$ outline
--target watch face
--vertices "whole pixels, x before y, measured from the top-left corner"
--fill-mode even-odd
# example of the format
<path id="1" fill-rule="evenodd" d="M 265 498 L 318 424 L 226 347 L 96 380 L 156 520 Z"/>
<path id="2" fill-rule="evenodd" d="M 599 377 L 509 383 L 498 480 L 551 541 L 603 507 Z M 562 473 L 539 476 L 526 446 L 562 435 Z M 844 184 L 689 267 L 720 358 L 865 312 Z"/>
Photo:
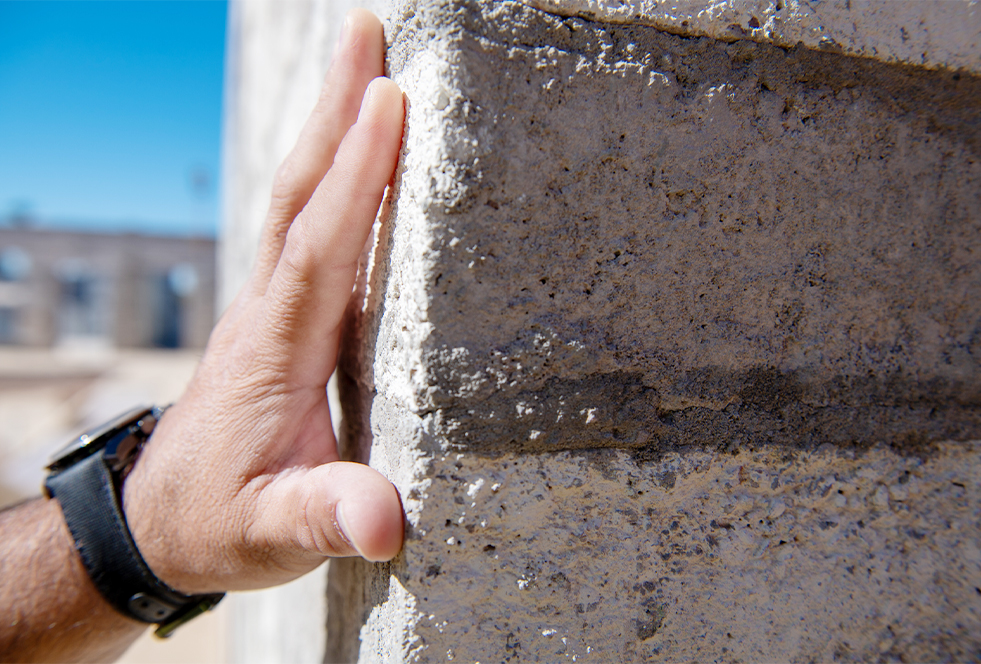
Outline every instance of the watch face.
<path id="1" fill-rule="evenodd" d="M 48 471 L 57 471 L 74 464 L 78 460 L 94 453 L 102 448 L 110 437 L 112 433 L 137 421 L 152 410 L 144 406 L 139 406 L 105 423 L 91 429 L 82 434 L 53 455 L 47 467 Z"/>

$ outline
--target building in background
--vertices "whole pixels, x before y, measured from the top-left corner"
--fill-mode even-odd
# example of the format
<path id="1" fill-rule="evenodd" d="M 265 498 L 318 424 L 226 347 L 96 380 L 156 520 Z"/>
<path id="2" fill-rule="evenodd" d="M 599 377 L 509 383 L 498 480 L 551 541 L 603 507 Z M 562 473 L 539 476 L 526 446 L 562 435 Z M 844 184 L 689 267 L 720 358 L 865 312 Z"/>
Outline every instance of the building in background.
<path id="1" fill-rule="evenodd" d="M 203 348 L 214 322 L 215 262 L 215 240 L 208 238 L 89 233 L 23 228 L 0 228 L 0 344 L 40 347 L 79 346 L 134 348 Z"/>

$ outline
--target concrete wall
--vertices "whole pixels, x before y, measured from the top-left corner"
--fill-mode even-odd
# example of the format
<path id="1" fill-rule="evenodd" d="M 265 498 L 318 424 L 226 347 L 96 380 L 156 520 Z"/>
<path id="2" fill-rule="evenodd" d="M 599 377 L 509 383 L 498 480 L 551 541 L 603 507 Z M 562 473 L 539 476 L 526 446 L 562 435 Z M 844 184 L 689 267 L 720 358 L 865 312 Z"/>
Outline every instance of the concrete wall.
<path id="1" fill-rule="evenodd" d="M 410 521 L 405 551 L 388 566 L 341 560 L 331 565 L 326 661 L 571 661 L 872 659 L 959 660 L 981 657 L 981 304 L 981 215 L 979 14 L 972 4 L 857 3 L 680 3 L 674 8 L 561 2 L 534 6 L 510 2 L 423 2 L 394 5 L 389 12 L 390 69 L 409 99 L 405 153 L 386 217 L 364 266 L 364 306 L 350 327 L 341 380 L 347 453 L 385 471 L 400 488 Z M 279 131 L 259 123 L 234 145 L 257 145 Z M 266 72 L 292 71 L 266 59 Z"/>

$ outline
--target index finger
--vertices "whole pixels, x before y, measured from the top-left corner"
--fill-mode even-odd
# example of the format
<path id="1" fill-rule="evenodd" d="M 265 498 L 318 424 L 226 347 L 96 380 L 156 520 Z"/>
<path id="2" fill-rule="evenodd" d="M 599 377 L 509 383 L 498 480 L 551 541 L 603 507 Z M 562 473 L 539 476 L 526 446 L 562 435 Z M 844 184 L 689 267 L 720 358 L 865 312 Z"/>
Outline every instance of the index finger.
<path id="1" fill-rule="evenodd" d="M 332 341 L 350 297 L 360 256 L 379 208 L 384 192 L 394 173 L 401 144 L 404 115 L 404 103 L 401 91 L 395 83 L 385 78 L 377 78 L 369 85 L 358 118 L 339 147 L 334 164 L 288 232 L 284 248 L 266 293 L 264 329 L 268 335 L 269 347 L 279 349 L 292 358 L 288 371 L 298 386 L 324 385 L 332 370 L 336 341 Z"/>

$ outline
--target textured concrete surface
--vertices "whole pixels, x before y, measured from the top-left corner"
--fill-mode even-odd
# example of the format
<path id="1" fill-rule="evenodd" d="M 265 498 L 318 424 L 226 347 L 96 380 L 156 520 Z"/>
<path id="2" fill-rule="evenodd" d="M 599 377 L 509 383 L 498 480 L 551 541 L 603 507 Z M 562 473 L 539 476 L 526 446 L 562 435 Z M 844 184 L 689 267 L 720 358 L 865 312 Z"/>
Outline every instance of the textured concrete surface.
<path id="1" fill-rule="evenodd" d="M 981 6 L 972 0 L 944 0 L 939 2 L 927 0 L 686 0 L 526 0 L 528 5 L 563 15 L 580 16 L 602 21 L 647 24 L 672 33 L 687 36 L 708 36 L 728 41 L 747 39 L 789 47 L 800 43 L 809 48 L 869 57 L 876 60 L 981 72 Z"/>
<path id="2" fill-rule="evenodd" d="M 784 453 L 771 447 L 757 452 L 671 454 L 654 463 L 639 463 L 616 450 L 502 456 L 492 464 L 473 455 L 455 454 L 433 458 L 433 471 L 419 497 L 425 502 L 403 560 L 377 571 L 368 587 L 368 618 L 360 633 L 361 661 L 570 661 L 593 662 L 683 661 L 972 661 L 981 656 L 981 498 L 977 460 L 981 445 L 947 445 L 930 461 L 900 457 L 886 450 L 843 454 L 831 445 L 813 452 Z M 355 661 L 357 642 L 328 661 Z"/>
<path id="3" fill-rule="evenodd" d="M 981 384 L 978 244 L 981 207 L 977 7 L 974 3 L 798 2 L 577 3 L 397 2 L 387 8 L 392 74 L 406 92 L 409 111 L 403 164 L 365 268 L 344 359 L 347 454 L 380 468 L 399 485 L 410 521 L 405 552 L 389 566 L 340 561 L 329 568 L 326 661 L 551 661 L 968 660 L 981 658 L 981 546 L 979 453 Z M 344 5 L 320 2 L 239 3 L 231 50 L 223 278 L 225 302 L 245 279 L 274 173 L 314 100 Z M 233 632 L 239 661 L 299 661 L 324 652 L 317 579 L 247 599 Z"/>
<path id="4" fill-rule="evenodd" d="M 344 382 L 349 452 L 388 473 L 401 489 L 411 527 L 403 556 L 387 567 L 345 561 L 331 568 L 327 661 L 709 660 L 854 658 L 959 659 L 979 657 L 978 446 L 981 429 L 981 314 L 979 80 L 966 72 L 934 71 L 794 47 L 672 35 L 649 26 L 620 25 L 559 16 L 509 2 L 441 2 L 401 6 L 393 12 L 390 68 L 410 100 L 405 155 L 388 217 L 365 264 L 364 305 L 351 328 Z"/>
<path id="5" fill-rule="evenodd" d="M 966 75 L 926 72 L 798 49 L 674 37 L 649 28 L 564 19 L 509 3 L 459 4 L 420 8 L 393 37 L 392 68 L 411 100 L 407 150 L 394 219 L 381 243 L 371 293 L 388 296 L 364 354 L 385 353 L 385 361 L 362 367 L 379 391 L 418 413 L 433 412 L 440 435 L 462 449 L 547 449 L 603 445 L 644 447 L 686 444 L 709 433 L 760 442 L 869 444 L 883 437 L 925 439 L 981 432 L 981 336 L 978 325 L 981 272 L 975 251 L 981 223 L 979 80 Z"/>

